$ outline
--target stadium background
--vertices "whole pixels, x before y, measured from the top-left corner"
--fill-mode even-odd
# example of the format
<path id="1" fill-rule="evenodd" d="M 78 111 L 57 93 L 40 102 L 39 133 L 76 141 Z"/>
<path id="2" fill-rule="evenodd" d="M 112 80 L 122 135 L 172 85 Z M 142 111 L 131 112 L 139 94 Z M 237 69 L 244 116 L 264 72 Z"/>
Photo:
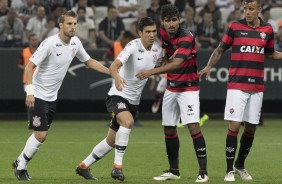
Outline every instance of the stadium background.
<path id="1" fill-rule="evenodd" d="M 75 59 L 68 71 L 62 86 L 59 92 L 57 108 L 57 118 L 72 119 L 78 118 L 89 119 L 103 118 L 107 116 L 104 100 L 111 85 L 111 77 L 88 69 L 82 64 Z M 18 59 L 20 55 L 20 49 L 0 49 L 1 58 L 0 67 L 0 105 L 0 118 L 5 119 L 25 118 L 25 107 L 24 103 L 25 95 L 22 84 L 22 71 L 17 66 Z M 200 94 L 201 100 L 201 110 L 211 116 L 222 117 L 225 103 L 227 74 L 229 65 L 229 53 L 227 51 L 212 71 L 210 80 L 206 81 L 205 79 L 201 79 L 201 90 Z M 282 78 L 282 66 L 278 61 L 270 60 L 266 60 L 265 65 L 265 86 L 266 90 L 264 96 L 263 113 L 265 117 L 280 117 L 282 114 L 281 106 L 282 98 L 282 88 L 281 84 Z M 151 108 L 154 98 L 154 92 L 149 90 L 150 78 L 144 90 L 140 106 L 141 110 L 140 117 L 150 119 L 160 117 L 160 113 L 154 114 L 151 113 Z M 207 62 L 212 51 L 208 50 L 200 50 L 198 54 L 198 70 L 202 69 Z M 105 51 L 104 49 L 99 49 L 94 51 L 88 50 L 88 53 L 94 58 L 102 62 L 102 56 Z"/>

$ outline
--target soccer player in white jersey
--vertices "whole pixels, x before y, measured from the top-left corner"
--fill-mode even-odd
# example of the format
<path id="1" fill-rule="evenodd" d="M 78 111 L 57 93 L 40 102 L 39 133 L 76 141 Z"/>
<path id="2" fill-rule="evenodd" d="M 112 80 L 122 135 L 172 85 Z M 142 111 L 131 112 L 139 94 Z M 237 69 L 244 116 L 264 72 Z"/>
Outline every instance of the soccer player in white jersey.
<path id="1" fill-rule="evenodd" d="M 31 57 L 25 69 L 27 79 L 25 91 L 26 91 L 26 105 L 29 110 L 30 116 L 29 123 L 33 130 L 33 134 L 28 139 L 24 148 L 19 156 L 12 164 L 15 176 L 20 180 L 30 180 L 30 177 L 27 171 L 27 163 L 31 160 L 45 140 L 56 110 L 56 103 L 58 91 L 69 67 L 74 57 L 76 57 L 90 68 L 109 75 L 109 69 L 90 57 L 85 50 L 80 40 L 75 36 L 75 32 L 77 25 L 77 14 L 73 11 L 68 11 L 59 18 L 60 33 L 59 33 L 44 40 L 40 45 L 35 53 Z M 37 67 L 36 71 L 33 76 L 33 69 Z"/>
<path id="2" fill-rule="evenodd" d="M 127 44 L 127 45 L 110 66 L 110 72 L 115 81 L 115 85 L 112 86 L 108 93 L 108 96 L 106 100 L 106 104 L 108 112 L 112 113 L 112 117 L 107 137 L 95 146 L 93 150 L 79 165 L 76 169 L 77 174 L 89 180 L 96 180 L 90 172 L 89 168 L 92 164 L 103 157 L 115 147 L 115 155 L 113 169 L 111 173 L 111 178 L 123 181 L 125 178 L 122 171 L 124 154 L 128 144 L 129 138 L 134 120 L 134 115 L 138 109 L 142 92 L 147 80 L 139 80 L 135 75 L 141 71 L 154 68 L 156 64 L 161 62 L 163 55 L 162 49 L 158 42 L 156 42 L 157 30 L 155 22 L 150 17 L 146 17 L 141 19 L 138 25 L 138 32 L 141 38 L 135 39 Z"/>

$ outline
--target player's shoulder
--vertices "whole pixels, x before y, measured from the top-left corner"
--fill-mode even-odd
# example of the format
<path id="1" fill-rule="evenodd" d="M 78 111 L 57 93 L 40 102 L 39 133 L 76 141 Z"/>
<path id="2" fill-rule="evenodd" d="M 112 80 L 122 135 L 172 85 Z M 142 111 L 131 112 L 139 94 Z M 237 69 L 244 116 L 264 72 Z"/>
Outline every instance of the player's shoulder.
<path id="1" fill-rule="evenodd" d="M 141 38 L 137 38 L 132 40 L 126 45 L 129 46 L 134 47 L 138 47 L 139 44 L 141 40 L 139 39 Z"/>
<path id="2" fill-rule="evenodd" d="M 46 45 L 45 46 L 47 45 L 51 46 L 59 42 L 60 41 L 59 38 L 58 34 L 54 34 L 56 35 L 53 35 L 43 40 L 40 45 L 42 46 Z"/>
<path id="3" fill-rule="evenodd" d="M 162 47 L 160 42 L 159 41 L 155 41 L 152 46 L 152 50 L 153 52 L 157 52 L 162 51 Z"/>
<path id="4" fill-rule="evenodd" d="M 76 36 L 74 36 L 72 37 L 70 42 L 73 43 L 71 42 L 80 43 L 81 42 L 79 38 Z"/>
<path id="5" fill-rule="evenodd" d="M 133 40 L 128 43 L 127 44 L 125 48 L 124 49 L 124 50 L 128 50 L 128 49 L 132 50 L 136 50 L 140 49 L 141 45 L 140 46 L 141 43 L 140 38 L 135 39 Z"/>
<path id="6" fill-rule="evenodd" d="M 194 36 L 190 30 L 185 29 L 181 27 L 180 26 L 178 33 L 178 38 L 183 41 L 186 40 L 190 40 L 190 41 L 194 39 Z"/>

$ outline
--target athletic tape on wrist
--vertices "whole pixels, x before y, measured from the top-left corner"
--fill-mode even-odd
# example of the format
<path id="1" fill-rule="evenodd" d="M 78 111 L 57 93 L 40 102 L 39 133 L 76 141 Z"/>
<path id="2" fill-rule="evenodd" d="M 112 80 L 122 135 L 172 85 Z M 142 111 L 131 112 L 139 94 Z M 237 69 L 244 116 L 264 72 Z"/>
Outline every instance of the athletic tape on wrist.
<path id="1" fill-rule="evenodd" d="M 32 84 L 28 84 L 30 85 L 26 85 L 25 90 L 27 96 L 30 95 L 34 95 L 34 89 Z"/>

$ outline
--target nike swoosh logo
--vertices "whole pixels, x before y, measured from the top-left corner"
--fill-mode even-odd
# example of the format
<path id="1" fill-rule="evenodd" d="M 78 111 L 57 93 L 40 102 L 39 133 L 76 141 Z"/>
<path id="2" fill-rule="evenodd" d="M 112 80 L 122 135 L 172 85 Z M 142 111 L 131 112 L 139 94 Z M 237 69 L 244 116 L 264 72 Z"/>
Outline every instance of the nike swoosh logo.
<path id="1" fill-rule="evenodd" d="M 63 53 L 58 54 L 60 53 L 57 53 L 57 56 L 59 56 Z"/>
<path id="2" fill-rule="evenodd" d="M 139 57 L 136 59 L 141 60 L 144 58 L 139 58 Z"/>

